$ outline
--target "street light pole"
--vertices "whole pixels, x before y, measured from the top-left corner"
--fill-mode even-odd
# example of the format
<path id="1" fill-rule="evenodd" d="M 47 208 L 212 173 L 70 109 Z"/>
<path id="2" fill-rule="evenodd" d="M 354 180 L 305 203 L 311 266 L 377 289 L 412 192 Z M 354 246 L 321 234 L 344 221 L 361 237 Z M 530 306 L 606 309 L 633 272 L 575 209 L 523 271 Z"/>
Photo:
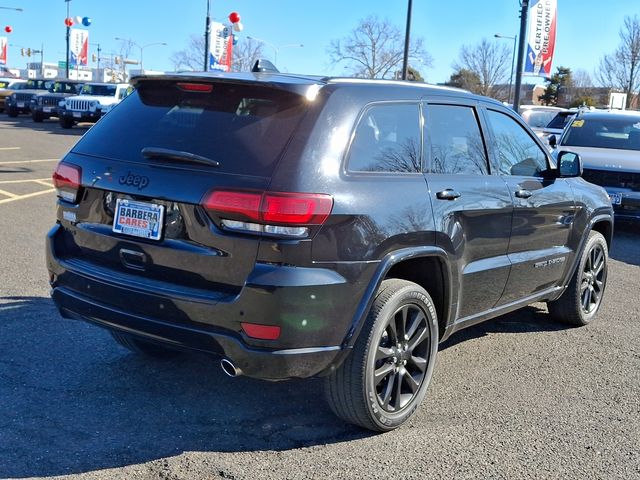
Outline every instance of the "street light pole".
<path id="1" fill-rule="evenodd" d="M 408 62 L 410 42 L 411 14 L 412 16 L 412 0 L 408 0 L 407 13 L 406 27 L 404 47 L 403 60 L 402 76 L 402 80 L 407 80 L 408 72 Z"/>
<path id="2" fill-rule="evenodd" d="M 304 44 L 288 44 L 277 46 L 272 43 L 265 40 L 250 36 L 245 37 L 265 44 L 269 46 L 274 49 L 274 65 L 277 66 L 277 58 L 279 49 L 290 47 L 300 47 L 300 48 L 304 47 Z"/>
<path id="3" fill-rule="evenodd" d="M 205 25 L 205 38 L 204 61 L 204 70 L 205 72 L 209 70 L 210 44 L 211 25 L 210 6 L 210 0 L 207 0 L 207 11 Z"/>
<path id="4" fill-rule="evenodd" d="M 136 46 L 140 51 L 140 61 L 139 63 L 141 72 L 144 73 L 143 62 L 143 52 L 145 48 L 152 46 L 160 45 L 165 46 L 168 44 L 164 42 L 156 42 L 148 44 L 142 46 L 130 39 L 126 39 L 121 37 L 114 37 L 115 40 L 120 41 L 128 42 L 132 45 Z"/>
<path id="5" fill-rule="evenodd" d="M 515 58 L 516 51 L 517 35 L 513 36 L 507 36 L 498 34 L 494 34 L 494 38 L 509 39 L 513 40 L 512 58 L 510 78 L 508 94 L 507 102 L 511 102 L 511 94 L 512 90 L 513 78 Z"/>
<path id="6" fill-rule="evenodd" d="M 70 47 L 70 29 L 71 29 L 70 25 L 66 25 L 66 50 L 65 75 L 67 79 L 69 79 Z M 66 19 L 70 18 L 70 4 L 71 0 L 65 0 L 67 8 L 67 12 Z"/>
<path id="7" fill-rule="evenodd" d="M 520 93 L 525 50 L 526 36 L 527 19 L 529 4 L 529 0 L 521 0 L 520 25 L 520 39 L 518 51 L 517 67 L 515 79 L 515 87 L 513 108 L 515 112 L 519 113 L 520 99 Z"/>

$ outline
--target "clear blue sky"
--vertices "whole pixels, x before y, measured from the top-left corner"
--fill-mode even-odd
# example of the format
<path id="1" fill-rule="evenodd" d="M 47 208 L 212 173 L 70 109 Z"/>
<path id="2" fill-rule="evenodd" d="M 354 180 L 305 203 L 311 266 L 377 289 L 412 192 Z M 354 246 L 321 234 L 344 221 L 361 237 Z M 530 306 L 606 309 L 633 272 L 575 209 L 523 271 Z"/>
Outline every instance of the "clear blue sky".
<path id="1" fill-rule="evenodd" d="M 211 0 L 213 18 L 223 20 L 234 10 L 240 13 L 245 29 L 239 36 L 240 40 L 248 35 L 266 40 L 278 46 L 294 43 L 303 43 L 305 48 L 281 48 L 278 54 L 279 68 L 284 71 L 317 74 L 342 74 L 342 67 L 330 64 L 325 50 L 332 39 L 344 37 L 364 17 L 370 14 L 386 17 L 404 31 L 407 4 L 406 0 L 325 0 L 321 2 L 302 0 Z M 90 42 L 99 42 L 104 52 L 118 50 L 118 43 L 113 37 L 129 38 L 141 45 L 165 41 L 169 46 L 153 46 L 144 50 L 145 69 L 170 70 L 169 54 L 185 47 L 191 34 L 203 34 L 207 0 L 168 1 L 164 0 L 71 0 L 71 16 L 90 16 L 93 21 L 90 29 Z M 460 0 L 454 1 L 414 0 L 412 34 L 424 38 L 426 47 L 433 57 L 433 68 L 419 69 L 429 82 L 444 82 L 452 72 L 451 66 L 463 44 L 473 44 L 496 33 L 513 36 L 519 31 L 518 0 Z M 619 44 L 618 32 L 626 15 L 640 14 L 640 0 L 558 0 L 558 28 L 554 68 L 561 65 L 593 72 L 603 54 L 610 52 Z M 11 25 L 14 32 L 8 35 L 10 44 L 34 48 L 44 44 L 45 61 L 54 62 L 64 59 L 66 5 L 64 0 L 0 0 L 0 6 L 24 8 L 22 13 L 0 9 L 0 35 L 4 35 L 4 25 Z M 19 47 L 9 47 L 9 67 L 23 67 L 27 59 L 20 57 Z M 272 55 L 273 49 L 266 47 L 265 54 Z M 510 40 L 502 40 L 511 48 Z"/>

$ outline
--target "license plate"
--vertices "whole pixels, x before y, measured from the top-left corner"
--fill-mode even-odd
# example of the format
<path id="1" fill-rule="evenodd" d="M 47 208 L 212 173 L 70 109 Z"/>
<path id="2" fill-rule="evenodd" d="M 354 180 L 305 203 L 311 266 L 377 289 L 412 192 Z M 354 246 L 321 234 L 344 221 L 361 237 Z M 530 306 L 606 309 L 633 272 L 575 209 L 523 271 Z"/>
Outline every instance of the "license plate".
<path id="1" fill-rule="evenodd" d="M 25 102 L 17 102 L 17 107 L 19 108 L 23 108 L 25 104 L 23 103 Z"/>
<path id="2" fill-rule="evenodd" d="M 43 107 L 43 111 L 46 113 L 50 113 L 52 111 L 52 107 Z"/>
<path id="3" fill-rule="evenodd" d="M 76 118 L 81 118 L 82 115 L 81 112 L 73 112 L 73 117 Z"/>
<path id="4" fill-rule="evenodd" d="M 112 231 L 118 233 L 154 240 L 159 240 L 162 233 L 162 229 L 164 213 L 164 206 L 155 204 L 147 203 L 124 199 L 118 199 L 116 203 L 116 209 Z"/>
<path id="5" fill-rule="evenodd" d="M 622 203 L 622 194 L 620 193 L 609 193 L 609 195 L 612 205 L 621 205 Z"/>

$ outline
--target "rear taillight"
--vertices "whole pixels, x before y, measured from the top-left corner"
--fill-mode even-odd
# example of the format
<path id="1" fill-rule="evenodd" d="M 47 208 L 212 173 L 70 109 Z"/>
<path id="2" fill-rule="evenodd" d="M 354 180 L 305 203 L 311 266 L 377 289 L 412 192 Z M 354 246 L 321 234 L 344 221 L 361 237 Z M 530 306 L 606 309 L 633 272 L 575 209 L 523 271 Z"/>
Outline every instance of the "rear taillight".
<path id="1" fill-rule="evenodd" d="M 63 162 L 59 162 L 52 177 L 55 188 L 57 189 L 58 197 L 66 201 L 76 203 L 78 194 L 81 184 L 82 171 L 80 167 L 75 165 Z"/>
<path id="2" fill-rule="evenodd" d="M 219 218 L 224 228 L 231 230 L 280 236 L 299 237 L 304 237 L 308 235 L 310 226 L 323 224 L 331 212 L 333 204 L 332 196 L 325 194 L 295 193 L 282 192 L 228 191 L 215 190 L 206 195 L 202 203 L 203 207 L 210 213 Z"/>

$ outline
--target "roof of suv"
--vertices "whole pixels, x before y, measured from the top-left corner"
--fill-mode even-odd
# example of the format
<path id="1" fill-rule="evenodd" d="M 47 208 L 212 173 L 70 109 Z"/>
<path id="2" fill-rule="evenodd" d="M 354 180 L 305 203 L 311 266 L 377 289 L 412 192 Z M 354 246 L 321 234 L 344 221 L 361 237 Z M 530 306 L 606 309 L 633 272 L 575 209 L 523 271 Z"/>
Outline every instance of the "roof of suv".
<path id="1" fill-rule="evenodd" d="M 365 79 L 346 77 L 335 77 L 264 72 L 235 72 L 231 73 L 221 72 L 177 72 L 160 75 L 146 75 L 136 76 L 131 79 L 131 84 L 135 86 L 142 81 L 183 80 L 213 80 L 235 82 L 263 83 L 277 87 L 296 90 L 302 86 L 305 90 L 307 86 L 336 84 L 349 85 L 394 86 L 405 89 L 417 89 L 440 93 L 448 92 L 471 98 L 482 98 L 466 90 L 445 86 L 434 85 L 425 83 L 394 80 Z"/>

